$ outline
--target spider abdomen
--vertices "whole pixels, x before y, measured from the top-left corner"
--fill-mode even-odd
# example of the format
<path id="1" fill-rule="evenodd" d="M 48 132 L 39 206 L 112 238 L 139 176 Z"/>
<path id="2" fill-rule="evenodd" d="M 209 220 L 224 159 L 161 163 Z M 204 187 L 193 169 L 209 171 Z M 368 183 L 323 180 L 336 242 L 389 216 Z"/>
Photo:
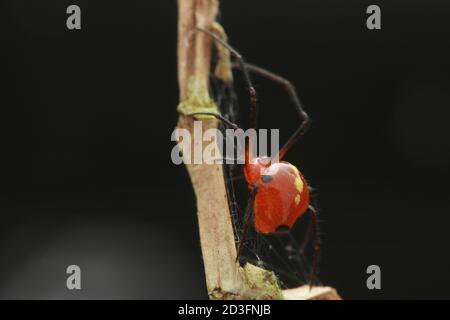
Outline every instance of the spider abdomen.
<path id="1" fill-rule="evenodd" d="M 268 167 L 261 170 L 261 175 L 257 182 L 257 191 L 254 202 L 253 209 L 254 213 L 255 227 L 258 232 L 266 234 L 290 230 L 295 223 L 306 211 L 309 205 L 309 193 L 307 183 L 297 168 L 288 162 L 273 163 Z"/>

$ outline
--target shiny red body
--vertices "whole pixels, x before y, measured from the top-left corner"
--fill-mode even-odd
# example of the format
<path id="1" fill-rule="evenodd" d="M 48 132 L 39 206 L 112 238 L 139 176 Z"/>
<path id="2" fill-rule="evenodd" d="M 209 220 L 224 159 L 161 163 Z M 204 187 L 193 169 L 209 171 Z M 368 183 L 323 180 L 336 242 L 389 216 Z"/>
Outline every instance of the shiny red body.
<path id="1" fill-rule="evenodd" d="M 309 192 L 307 184 L 304 178 L 296 167 L 289 163 L 284 161 L 273 163 L 266 159 L 262 158 L 256 158 L 251 162 L 246 164 L 244 170 L 245 177 L 250 188 L 257 188 L 253 206 L 255 229 L 261 233 L 266 234 L 290 230 L 295 223 L 307 210 L 309 206 Z"/>

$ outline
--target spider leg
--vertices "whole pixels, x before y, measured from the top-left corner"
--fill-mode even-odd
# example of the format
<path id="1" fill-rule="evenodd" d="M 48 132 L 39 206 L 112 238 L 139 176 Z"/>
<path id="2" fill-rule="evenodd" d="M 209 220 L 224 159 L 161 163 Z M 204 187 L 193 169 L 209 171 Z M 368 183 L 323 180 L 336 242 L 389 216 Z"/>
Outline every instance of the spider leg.
<path id="1" fill-rule="evenodd" d="M 312 287 L 314 279 L 317 275 L 319 270 L 320 248 L 321 243 L 320 240 L 320 233 L 318 221 L 318 217 L 316 209 L 312 206 L 310 204 L 309 208 L 308 212 L 309 212 L 311 216 L 314 235 L 313 242 L 313 256 L 312 265 L 309 284 L 310 284 L 310 288 Z"/>
<path id="2" fill-rule="evenodd" d="M 188 116 L 193 116 L 195 119 L 195 116 L 201 115 L 205 115 L 212 116 L 228 125 L 234 129 L 239 129 L 238 125 L 235 124 L 226 118 L 221 115 L 221 114 L 213 112 L 196 112 L 188 114 Z"/>
<path id="3" fill-rule="evenodd" d="M 277 158 L 273 158 L 279 160 L 283 158 L 285 155 L 291 148 L 301 137 L 306 132 L 310 125 L 310 119 L 308 115 L 303 108 L 295 88 L 290 81 L 270 71 L 260 67 L 251 64 L 245 63 L 244 68 L 248 71 L 262 77 L 266 78 L 279 84 L 286 90 L 290 97 L 302 122 L 295 132 L 291 136 L 288 140 L 280 150 Z M 233 64 L 233 67 L 236 67 L 244 71 L 242 64 Z"/>
<path id="4" fill-rule="evenodd" d="M 301 243 L 300 248 L 300 254 L 302 255 L 304 254 L 309 243 L 313 232 L 314 226 L 312 220 L 308 220 L 308 224 L 306 228 L 306 232 Z M 316 191 L 318 190 L 308 185 L 308 189 L 310 194 L 310 203 L 312 203 L 312 208 L 316 208 L 317 206 L 317 200 L 316 195 L 317 197 Z M 317 209 L 314 210 L 317 212 Z M 310 210 L 312 209 L 307 208 Z"/>
<path id="5" fill-rule="evenodd" d="M 257 192 L 258 187 L 255 185 L 251 191 L 245 212 L 244 217 L 244 223 L 243 230 L 241 236 L 239 240 L 239 245 L 237 251 L 236 262 L 239 258 L 242 252 L 243 247 L 247 237 L 250 225 L 251 225 L 252 217 L 252 212 L 254 200 Z"/>
<path id="6" fill-rule="evenodd" d="M 306 231 L 301 242 L 300 248 L 299 251 L 301 255 L 304 255 L 307 247 L 308 247 L 309 241 L 310 241 L 313 230 L 313 224 L 311 220 L 310 220 L 307 222 L 308 224 L 306 228 Z"/>
<path id="7" fill-rule="evenodd" d="M 195 118 L 198 116 L 203 115 L 212 116 L 219 120 L 223 122 L 227 125 L 236 130 L 240 127 L 223 116 L 219 113 L 213 112 L 194 112 L 192 113 L 187 114 L 187 116 L 191 116 Z M 236 159 L 230 158 L 226 158 L 226 157 L 221 159 L 222 161 L 225 160 L 225 161 L 232 160 L 232 161 Z"/>
<path id="8" fill-rule="evenodd" d="M 197 27 L 195 31 L 200 31 L 208 35 L 229 50 L 231 54 L 235 57 L 243 73 L 244 77 L 250 97 L 250 128 L 256 129 L 257 125 L 258 107 L 257 93 L 253 85 L 251 80 L 249 71 L 242 55 L 225 41 L 214 33 L 208 30 L 201 28 Z"/>

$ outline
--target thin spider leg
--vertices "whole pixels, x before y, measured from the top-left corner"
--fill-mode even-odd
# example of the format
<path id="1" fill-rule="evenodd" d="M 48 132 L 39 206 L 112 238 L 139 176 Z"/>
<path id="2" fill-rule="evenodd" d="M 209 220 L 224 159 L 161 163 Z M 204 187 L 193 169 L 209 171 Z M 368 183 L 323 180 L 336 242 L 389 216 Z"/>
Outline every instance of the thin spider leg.
<path id="1" fill-rule="evenodd" d="M 234 177 L 230 178 L 232 181 L 240 181 L 245 180 L 245 176 L 242 174 L 240 175 L 235 175 Z"/>
<path id="2" fill-rule="evenodd" d="M 300 246 L 299 249 L 301 255 L 304 255 L 307 248 L 310 242 L 310 241 L 316 232 L 319 233 L 318 227 L 317 225 L 317 230 L 315 230 L 316 226 L 314 224 L 313 219 L 310 219 L 307 226 L 305 235 L 304 236 Z M 317 216 L 317 209 L 315 209 L 317 206 L 317 189 L 315 189 L 310 186 L 308 186 L 308 187 L 310 194 L 310 205 L 308 209 L 310 211 L 312 207 L 313 208 Z M 319 239 L 320 241 L 320 236 Z"/>
<path id="3" fill-rule="evenodd" d="M 306 229 L 306 233 L 305 233 L 299 249 L 300 254 L 303 255 L 304 255 L 307 247 L 311 238 L 311 235 L 313 231 L 313 224 L 311 220 L 309 222 L 308 220 L 308 225 Z"/>
<path id="4" fill-rule="evenodd" d="M 280 150 L 279 154 L 274 159 L 281 160 L 285 155 L 291 148 L 299 139 L 306 132 L 310 125 L 310 119 L 308 115 L 303 108 L 295 88 L 290 81 L 270 71 L 260 67 L 251 64 L 245 63 L 244 67 L 250 72 L 260 76 L 266 78 L 279 84 L 286 90 L 290 97 L 302 122 L 295 132 L 291 136 L 288 140 Z M 233 64 L 233 66 L 243 70 L 242 64 Z"/>
<path id="5" fill-rule="evenodd" d="M 235 193 L 234 186 L 233 182 L 231 178 L 232 176 L 231 167 L 227 166 L 223 166 L 223 171 L 225 176 L 227 177 L 225 185 L 226 185 L 226 188 L 228 203 L 230 210 L 231 218 L 233 224 L 233 228 L 234 234 L 237 234 L 240 229 L 239 212 L 239 207 L 237 203 Z M 239 239 L 235 238 L 235 243 L 239 243 Z"/>
<path id="6" fill-rule="evenodd" d="M 239 129 L 239 126 L 229 120 L 220 114 L 215 112 L 195 112 L 187 114 L 187 116 L 191 116 L 195 118 L 195 116 L 204 115 L 212 116 L 228 125 L 229 126 L 236 130 Z M 226 162 L 228 160 L 234 161 L 236 159 L 232 158 L 223 157 L 221 158 L 217 158 L 218 161 L 224 161 Z"/>
<path id="7" fill-rule="evenodd" d="M 241 235 L 239 244 L 237 252 L 236 260 L 237 262 L 242 252 L 243 247 L 247 237 L 250 225 L 251 225 L 254 200 L 258 189 L 256 185 L 255 185 L 251 191 L 245 212 L 244 217 L 244 223 L 243 230 Z"/>
<path id="8" fill-rule="evenodd" d="M 288 233 L 293 249 L 293 250 L 296 254 L 294 262 L 299 269 L 305 271 L 301 273 L 303 274 L 311 270 L 311 266 L 307 259 L 305 255 L 301 253 L 296 240 L 292 235 L 291 233 Z M 308 278 L 305 274 L 304 278 L 306 283 L 308 279 Z"/>
<path id="9" fill-rule="evenodd" d="M 312 287 L 313 281 L 315 277 L 316 277 L 319 271 L 320 247 L 321 244 L 320 239 L 320 233 L 318 221 L 318 217 L 316 209 L 310 205 L 309 208 L 308 212 L 310 213 L 312 220 L 313 228 L 314 232 L 313 255 L 312 265 L 310 279 L 310 287 Z"/>
<path id="10" fill-rule="evenodd" d="M 213 112 L 196 112 L 188 114 L 188 116 L 192 116 L 194 117 L 200 115 L 207 115 L 212 116 L 225 123 L 234 129 L 239 129 L 238 125 L 235 124 L 221 115 L 221 114 Z"/>
<path id="11" fill-rule="evenodd" d="M 308 225 L 306 229 L 306 232 L 304 236 L 299 249 L 301 254 L 304 254 L 308 245 L 309 245 L 312 233 L 314 232 L 314 226 L 312 221 L 308 219 Z M 310 203 L 313 208 L 317 208 L 317 189 L 314 188 L 308 185 L 308 189 L 310 194 Z M 317 209 L 314 210 L 317 212 Z"/>
<path id="12" fill-rule="evenodd" d="M 258 97 L 254 86 L 251 80 L 249 71 L 247 69 L 244 59 L 240 53 L 225 41 L 219 37 L 214 33 L 208 30 L 201 28 L 197 27 L 195 31 L 201 31 L 208 35 L 229 50 L 231 54 L 235 57 L 244 75 L 244 79 L 247 86 L 248 91 L 250 95 L 250 128 L 257 130 L 258 120 Z M 253 142 L 251 138 L 250 141 L 246 146 L 246 150 L 249 150 L 253 152 Z M 253 158 L 252 154 L 246 151 L 246 156 L 248 161 Z"/>

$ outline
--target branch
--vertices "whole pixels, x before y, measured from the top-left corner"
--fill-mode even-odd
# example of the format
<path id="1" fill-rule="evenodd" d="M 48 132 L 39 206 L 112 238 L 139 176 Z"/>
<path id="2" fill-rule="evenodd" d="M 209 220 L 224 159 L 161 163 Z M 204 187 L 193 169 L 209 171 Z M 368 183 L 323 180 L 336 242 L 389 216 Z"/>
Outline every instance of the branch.
<path id="1" fill-rule="evenodd" d="M 278 286 L 276 278 L 273 273 L 255 266 L 248 264 L 242 269 L 236 261 L 236 249 L 231 217 L 229 210 L 222 165 L 200 164 L 186 164 L 196 196 L 201 246 L 205 270 L 207 287 L 210 298 L 217 299 L 270 299 L 281 298 L 281 291 Z M 178 128 L 188 130 L 191 134 L 191 145 L 202 150 L 211 143 L 194 141 L 194 122 L 192 118 L 185 115 L 195 112 L 217 112 L 218 108 L 209 95 L 209 81 L 212 40 L 208 35 L 195 31 L 195 27 L 200 27 L 208 29 L 213 25 L 218 11 L 218 0 L 178 0 L 179 15 L 178 34 L 178 76 L 180 92 L 180 103 L 177 109 L 180 113 Z M 211 128 L 217 129 L 217 120 L 205 118 L 202 120 L 203 132 Z M 221 53 L 221 57 L 229 57 L 228 53 Z M 184 150 L 183 154 L 186 158 L 186 153 L 193 150 Z M 221 68 L 230 64 L 222 63 Z"/>

